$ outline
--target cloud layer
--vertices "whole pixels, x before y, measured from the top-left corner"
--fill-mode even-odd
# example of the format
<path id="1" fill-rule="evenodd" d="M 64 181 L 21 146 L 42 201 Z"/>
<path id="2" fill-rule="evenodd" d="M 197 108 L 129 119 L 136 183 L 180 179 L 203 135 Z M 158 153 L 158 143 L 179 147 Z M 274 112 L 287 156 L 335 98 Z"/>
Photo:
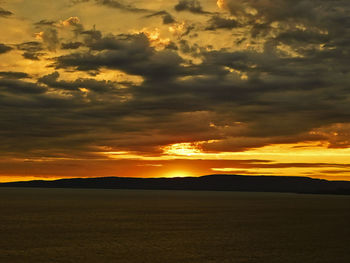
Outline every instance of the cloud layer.
<path id="1" fill-rule="evenodd" d="M 0 71 L 1 139 L 0 154 L 4 156 L 47 156 L 83 158 L 99 156 L 104 152 L 130 152 L 147 156 L 161 155 L 163 146 L 179 143 L 198 143 L 201 151 L 209 153 L 246 151 L 270 145 L 318 142 L 332 148 L 350 148 L 350 77 L 348 64 L 350 53 L 350 21 L 349 17 L 350 3 L 344 0 L 257 0 L 221 0 L 216 8 L 203 2 L 183 0 L 157 8 L 153 4 L 140 6 L 133 2 L 108 0 L 84 1 L 73 1 L 65 8 L 100 8 L 98 12 L 117 12 L 115 23 L 107 28 L 118 27 L 118 16 L 125 12 L 132 13 L 130 28 L 107 31 L 101 26 L 76 16 L 63 17 L 59 20 L 48 13 L 31 22 L 32 38 L 25 41 L 16 39 L 0 44 L 0 56 L 12 56 L 24 62 L 18 67 L 3 64 Z M 1 8 L 0 17 L 16 16 Z M 34 63 L 37 72 L 28 71 L 27 63 Z"/>

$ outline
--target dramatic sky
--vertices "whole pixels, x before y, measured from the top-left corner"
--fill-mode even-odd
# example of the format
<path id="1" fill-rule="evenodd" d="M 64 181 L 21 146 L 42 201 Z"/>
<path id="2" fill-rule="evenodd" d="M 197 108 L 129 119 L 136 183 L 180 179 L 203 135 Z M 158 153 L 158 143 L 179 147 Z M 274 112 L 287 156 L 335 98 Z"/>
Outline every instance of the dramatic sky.
<path id="1" fill-rule="evenodd" d="M 115 176 L 156 177 L 197 176 L 215 173 L 306 176 L 334 180 L 350 180 L 350 0 L 60 0 L 0 0 L 0 181 L 25 180 L 47 178 Z"/>

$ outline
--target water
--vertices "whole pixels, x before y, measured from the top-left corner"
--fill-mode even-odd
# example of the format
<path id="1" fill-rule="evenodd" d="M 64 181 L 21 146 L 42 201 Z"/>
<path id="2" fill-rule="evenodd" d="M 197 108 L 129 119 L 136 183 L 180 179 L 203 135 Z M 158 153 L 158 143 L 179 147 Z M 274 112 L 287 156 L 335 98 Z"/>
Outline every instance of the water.
<path id="1" fill-rule="evenodd" d="M 57 189 L 0 189 L 0 262 L 20 263 L 43 262 L 88 262 L 148 262 L 152 263 L 221 262 L 235 262 L 277 263 L 299 262 L 350 263 L 350 196 L 335 196 L 259 193 L 213 192 L 167 191 L 89 190 Z"/>

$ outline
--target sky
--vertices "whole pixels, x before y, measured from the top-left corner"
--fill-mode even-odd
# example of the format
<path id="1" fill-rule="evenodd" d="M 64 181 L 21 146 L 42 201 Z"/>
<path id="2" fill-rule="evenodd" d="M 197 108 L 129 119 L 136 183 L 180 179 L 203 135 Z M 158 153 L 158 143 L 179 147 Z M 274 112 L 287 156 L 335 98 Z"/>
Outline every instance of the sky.
<path id="1" fill-rule="evenodd" d="M 350 2 L 346 0 L 64 0 L 0 0 L 0 182 L 21 180 L 116 176 L 139 177 L 176 177 L 221 174 L 300 176 L 333 180 L 350 180 L 350 15 Z"/>

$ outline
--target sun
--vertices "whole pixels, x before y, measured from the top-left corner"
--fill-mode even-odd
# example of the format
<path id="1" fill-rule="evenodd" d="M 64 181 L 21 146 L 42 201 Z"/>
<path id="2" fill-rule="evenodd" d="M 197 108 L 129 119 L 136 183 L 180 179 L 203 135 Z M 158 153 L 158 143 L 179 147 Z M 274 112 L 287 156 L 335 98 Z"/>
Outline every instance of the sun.
<path id="1" fill-rule="evenodd" d="M 177 178 L 190 177 L 192 176 L 189 172 L 185 171 L 178 170 L 176 171 L 171 171 L 165 174 L 164 175 L 165 178 Z"/>

